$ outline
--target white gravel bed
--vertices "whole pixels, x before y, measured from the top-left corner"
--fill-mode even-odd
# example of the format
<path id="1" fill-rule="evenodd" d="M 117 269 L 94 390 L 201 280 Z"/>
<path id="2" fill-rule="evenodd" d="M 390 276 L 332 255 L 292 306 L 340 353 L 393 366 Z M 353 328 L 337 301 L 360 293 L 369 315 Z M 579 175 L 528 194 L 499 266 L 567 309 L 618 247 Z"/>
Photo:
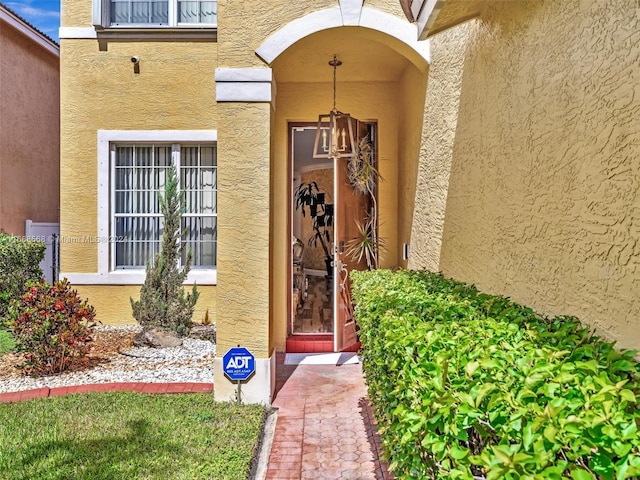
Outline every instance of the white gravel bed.
<path id="1" fill-rule="evenodd" d="M 191 382 L 213 383 L 213 361 L 216 351 L 216 346 L 208 341 L 185 338 L 181 347 L 159 349 L 144 347 L 133 347 L 125 350 L 110 361 L 86 371 L 65 373 L 57 375 L 36 378 L 28 377 L 11 378 L 0 381 L 0 393 L 12 392 L 47 387 L 52 388 L 87 384 L 121 382 L 143 382 L 158 383 Z M 107 326 L 109 327 L 96 327 L 96 330 L 124 329 L 140 331 L 140 327 L 133 326 L 119 327 Z"/>

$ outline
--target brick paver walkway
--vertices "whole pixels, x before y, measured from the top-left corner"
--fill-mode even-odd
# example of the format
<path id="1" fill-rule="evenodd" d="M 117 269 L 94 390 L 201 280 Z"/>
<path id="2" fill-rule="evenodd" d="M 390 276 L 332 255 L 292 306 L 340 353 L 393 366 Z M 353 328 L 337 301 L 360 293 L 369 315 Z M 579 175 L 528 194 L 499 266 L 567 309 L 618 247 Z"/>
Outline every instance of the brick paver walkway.
<path id="1" fill-rule="evenodd" d="M 273 406 L 279 410 L 266 479 L 280 480 L 293 479 L 332 479 L 384 480 L 392 478 L 384 463 L 380 461 L 380 440 L 375 431 L 362 374 L 361 365 L 316 365 L 288 366 L 282 365 L 284 357 L 279 355 L 278 362 L 277 394 Z"/>

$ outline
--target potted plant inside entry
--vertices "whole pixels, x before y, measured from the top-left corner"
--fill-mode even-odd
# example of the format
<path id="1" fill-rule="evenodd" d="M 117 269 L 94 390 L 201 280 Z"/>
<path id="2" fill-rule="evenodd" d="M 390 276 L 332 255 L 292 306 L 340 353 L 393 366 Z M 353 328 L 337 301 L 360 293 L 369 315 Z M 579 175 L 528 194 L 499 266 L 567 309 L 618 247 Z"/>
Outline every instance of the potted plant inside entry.
<path id="1" fill-rule="evenodd" d="M 378 234 L 378 211 L 375 191 L 379 181 L 383 180 L 375 166 L 373 145 L 368 134 L 358 142 L 355 156 L 349 159 L 347 167 L 349 180 L 353 189 L 357 194 L 366 195 L 369 199 L 369 210 L 366 217 L 361 221 L 356 221 L 357 236 L 347 242 L 347 255 L 357 263 L 364 259 L 369 270 L 379 269 L 380 256 L 386 250 L 385 241 Z"/>
<path id="2" fill-rule="evenodd" d="M 308 240 L 308 246 L 312 246 L 317 247 L 319 242 L 325 257 L 325 265 L 327 273 L 327 277 L 331 278 L 333 274 L 332 262 L 332 258 L 329 247 L 332 241 L 334 209 L 333 204 L 325 203 L 325 193 L 320 190 L 316 182 L 303 182 L 294 190 L 295 210 L 301 209 L 303 217 L 308 213 L 312 221 L 312 227 L 313 233 Z"/>

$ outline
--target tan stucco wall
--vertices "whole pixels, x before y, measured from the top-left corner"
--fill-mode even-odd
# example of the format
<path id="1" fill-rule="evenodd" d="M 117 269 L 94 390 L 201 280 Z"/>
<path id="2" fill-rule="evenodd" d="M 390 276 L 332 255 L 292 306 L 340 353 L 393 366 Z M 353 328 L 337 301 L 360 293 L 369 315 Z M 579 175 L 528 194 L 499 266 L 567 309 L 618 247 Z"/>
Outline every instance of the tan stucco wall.
<path id="1" fill-rule="evenodd" d="M 394 1 L 384 0 L 365 0 L 363 3 L 365 7 L 374 9 L 379 10 L 384 12 L 395 16 L 399 18 L 405 19 L 406 18 L 402 10 L 399 0 Z"/>
<path id="2" fill-rule="evenodd" d="M 60 141 L 59 132 L 59 71 L 59 57 L 3 22 L 0 23 L 0 230 L 16 235 L 25 235 L 25 220 L 30 219 L 36 222 L 58 222 Z"/>
<path id="3" fill-rule="evenodd" d="M 105 325 L 121 325 L 134 324 L 135 320 L 131 314 L 130 297 L 138 301 L 140 292 L 140 286 L 134 285 L 73 285 L 72 286 L 82 298 L 87 300 L 96 310 L 96 320 Z M 216 322 L 216 298 L 217 292 L 215 286 L 198 286 L 197 289 L 200 296 L 192 318 L 194 322 L 202 323 L 204 319 L 208 309 L 208 318 L 210 322 Z M 191 292 L 191 286 L 185 286 L 186 292 Z"/>
<path id="4" fill-rule="evenodd" d="M 157 42 L 109 43 L 107 51 L 99 51 L 97 40 L 62 40 L 61 72 L 63 80 L 61 95 L 62 109 L 61 122 L 61 237 L 66 238 L 93 237 L 97 235 L 97 130 L 208 130 L 217 128 L 214 73 L 217 47 L 215 43 L 163 42 L 160 48 Z M 128 296 L 137 296 L 140 287 L 79 287 L 80 292 L 88 292 L 101 320 L 106 323 L 133 322 Z M 61 242 L 61 271 L 67 273 L 92 273 L 97 271 L 97 242 Z M 193 317 L 197 319 L 208 307 L 211 320 L 216 319 L 216 300 L 215 287 L 201 287 L 202 292 L 198 305 L 199 312 Z M 140 57 L 140 74 L 135 74 L 130 59 L 134 55 Z"/>
<path id="5" fill-rule="evenodd" d="M 62 27 L 88 27 L 92 25 L 92 2 L 81 0 L 61 0 L 60 22 Z"/>
<path id="6" fill-rule="evenodd" d="M 640 75 L 640 44 L 634 40 L 640 22 L 634 2 L 615 0 L 604 2 L 563 2 L 549 1 L 493 3 L 482 14 L 481 21 L 472 25 L 464 67 L 438 268 L 446 274 L 476 284 L 480 289 L 507 295 L 546 314 L 574 314 L 623 346 L 640 348 L 640 136 L 638 82 Z M 430 71 L 429 87 L 433 89 L 440 74 L 434 63 Z M 440 58 L 435 49 L 451 47 L 435 40 L 432 46 L 435 58 Z M 437 242 L 432 242 L 433 259 L 437 259 Z M 441 198 L 426 206 L 441 208 Z M 445 151 L 437 161 L 446 164 Z"/>
<path id="7" fill-rule="evenodd" d="M 306 0 L 302 2 L 272 1 L 267 4 L 263 1 L 257 0 L 218 0 L 218 42 L 220 46 L 219 55 L 220 67 L 265 67 L 264 62 L 255 55 L 255 51 L 264 40 L 288 23 L 315 11 L 338 6 L 337 0 Z"/>
<path id="8" fill-rule="evenodd" d="M 218 320 L 218 352 L 224 352 L 239 343 L 248 348 L 256 357 L 267 358 L 270 354 L 269 338 L 270 298 L 270 217 L 271 213 L 270 158 L 270 123 L 271 109 L 268 103 L 222 103 L 218 105 L 219 117 L 234 120 L 220 123 L 218 149 L 219 162 L 218 177 L 218 206 L 220 214 L 224 216 L 218 227 Z"/>
<path id="9" fill-rule="evenodd" d="M 420 150 L 420 160 L 417 173 L 417 183 L 415 187 L 415 197 L 408 268 L 426 268 L 433 271 L 439 271 L 440 256 L 451 165 L 454 153 L 454 144 L 458 119 L 458 111 L 464 66 L 464 57 L 473 23 L 466 23 L 432 38 L 431 43 L 432 58 L 429 73 Z"/>
<path id="10" fill-rule="evenodd" d="M 398 226 L 397 257 L 398 267 L 407 268 L 407 261 L 402 258 L 403 243 L 411 245 L 411 233 L 416 194 L 416 183 L 420 148 L 425 131 L 424 124 L 425 97 L 427 74 L 411 66 L 406 68 L 400 82 L 401 104 L 399 123 L 399 151 L 398 174 Z"/>

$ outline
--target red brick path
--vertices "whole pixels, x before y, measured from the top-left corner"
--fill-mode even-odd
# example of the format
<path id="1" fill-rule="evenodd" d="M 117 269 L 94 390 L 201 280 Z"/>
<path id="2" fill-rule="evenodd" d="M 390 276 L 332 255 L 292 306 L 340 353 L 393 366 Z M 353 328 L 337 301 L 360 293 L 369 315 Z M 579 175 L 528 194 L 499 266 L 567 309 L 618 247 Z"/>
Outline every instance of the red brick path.
<path id="1" fill-rule="evenodd" d="M 385 463 L 380 461 L 380 439 L 376 434 L 360 365 L 316 365 L 284 366 L 279 357 L 277 375 L 277 395 L 273 403 L 279 410 L 266 479 L 282 480 L 291 479 L 331 479 L 385 480 L 391 478 Z"/>

